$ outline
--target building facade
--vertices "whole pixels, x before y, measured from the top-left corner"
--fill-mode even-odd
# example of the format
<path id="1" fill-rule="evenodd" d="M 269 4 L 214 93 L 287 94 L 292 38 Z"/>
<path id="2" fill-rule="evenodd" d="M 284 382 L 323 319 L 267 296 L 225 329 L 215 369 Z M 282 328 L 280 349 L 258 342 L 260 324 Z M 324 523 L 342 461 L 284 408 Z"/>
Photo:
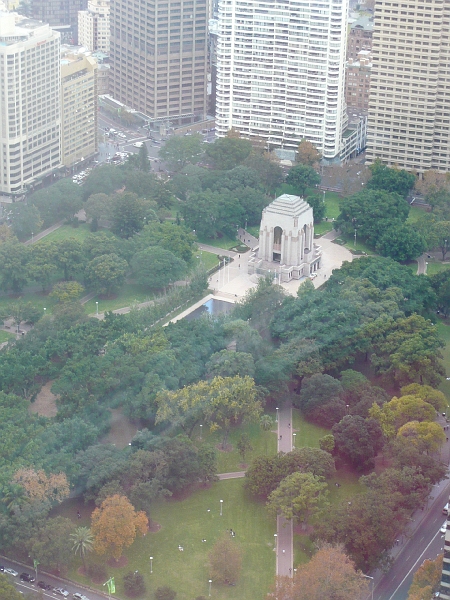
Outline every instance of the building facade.
<path id="1" fill-rule="evenodd" d="M 450 24 L 450 0 L 433 1 L 415 0 L 406 0 L 401 4 L 386 0 L 380 0 L 376 6 L 372 49 L 373 59 L 369 104 L 367 162 L 371 163 L 378 158 L 388 165 L 408 170 L 415 170 L 420 174 L 429 169 L 444 171 L 450 170 L 450 116 L 449 112 L 450 100 L 449 42 Z"/>
<path id="2" fill-rule="evenodd" d="M 65 26 L 68 30 L 68 35 L 71 39 L 64 40 L 68 42 L 76 43 L 78 19 L 78 12 L 87 8 L 87 0 L 29 0 L 30 9 L 30 13 L 33 19 L 39 20 L 45 23 L 49 23 L 52 27 Z M 62 29 L 61 33 L 65 33 Z"/>
<path id="3" fill-rule="evenodd" d="M 364 16 L 359 18 L 351 24 L 347 48 L 347 60 L 357 61 L 360 51 L 371 51 L 372 47 L 372 40 L 374 23 L 373 22 L 373 17 Z"/>
<path id="4" fill-rule="evenodd" d="M 60 36 L 46 24 L 21 17 L 14 13 L 0 13 L 0 193 L 11 196 L 20 196 L 37 181 L 53 173 L 60 165 Z"/>
<path id="5" fill-rule="evenodd" d="M 313 3 L 305 0 L 219 0 L 219 29 L 217 49 L 216 133 L 222 137 L 232 128 L 237 129 L 244 138 L 263 138 L 269 147 L 296 148 L 300 140 L 305 138 L 314 143 L 326 160 L 338 157 L 347 120 L 345 106 L 344 91 L 347 32 L 347 2 L 343 0 L 318 0 Z"/>
<path id="6" fill-rule="evenodd" d="M 145 114 L 151 123 L 170 122 L 177 124 L 192 122 L 206 118 L 207 64 L 207 31 L 209 2 L 205 0 L 141 0 L 111 0 L 110 79 L 110 93 L 119 101 Z"/>
<path id="7" fill-rule="evenodd" d="M 280 282 L 286 282 L 308 276 L 320 268 L 321 252 L 320 247 L 314 244 L 314 229 L 313 210 L 310 205 L 298 196 L 283 194 L 277 198 L 263 210 L 260 228 L 259 247 L 251 256 L 248 262 L 248 272 L 261 274 L 270 272 L 279 274 Z"/>
<path id="8" fill-rule="evenodd" d="M 110 0 L 89 0 L 87 10 L 78 12 L 78 44 L 93 52 L 100 51 L 109 54 L 110 26 Z"/>
<path id="9" fill-rule="evenodd" d="M 97 63 L 95 59 L 82 53 L 74 53 L 68 52 L 63 55 L 61 62 L 61 158 L 63 165 L 69 168 L 75 168 L 79 164 L 93 157 L 98 152 L 97 91 Z"/>
<path id="10" fill-rule="evenodd" d="M 356 60 L 349 58 L 346 65 L 346 73 L 345 98 L 348 112 L 351 113 L 354 109 L 367 111 L 369 103 L 370 79 L 372 64 L 370 50 L 360 50 Z"/>

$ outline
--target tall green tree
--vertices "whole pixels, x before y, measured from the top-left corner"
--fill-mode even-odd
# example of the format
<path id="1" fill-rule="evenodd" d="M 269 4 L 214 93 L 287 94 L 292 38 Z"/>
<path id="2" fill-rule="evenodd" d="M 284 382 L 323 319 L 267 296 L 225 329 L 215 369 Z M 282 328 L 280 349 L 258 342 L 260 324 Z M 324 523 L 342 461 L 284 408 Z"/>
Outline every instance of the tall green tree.
<path id="1" fill-rule="evenodd" d="M 186 263 L 168 250 L 157 247 L 150 247 L 135 254 L 131 261 L 131 267 L 138 283 L 153 289 L 160 289 L 180 279 L 186 272 Z"/>
<path id="2" fill-rule="evenodd" d="M 95 258 L 86 265 L 85 272 L 85 277 L 88 283 L 96 290 L 100 293 L 110 295 L 116 291 L 124 284 L 128 268 L 128 263 L 116 254 L 105 254 Z"/>
<path id="3" fill-rule="evenodd" d="M 75 528 L 71 520 L 60 516 L 47 520 L 43 528 L 34 533 L 31 543 L 31 555 L 36 559 L 44 566 L 48 568 L 60 571 L 68 568 L 73 558 L 71 536 Z"/>
<path id="4" fill-rule="evenodd" d="M 160 159 L 166 162 L 175 171 L 179 171 L 184 168 L 187 164 L 196 164 L 200 159 L 203 153 L 202 142 L 202 138 L 200 134 L 195 134 L 186 136 L 171 136 L 162 147 L 159 152 Z"/>
<path id="5" fill-rule="evenodd" d="M 64 274 L 64 279 L 68 280 L 74 277 L 76 273 L 80 268 L 84 259 L 81 243 L 75 238 L 66 238 L 55 243 L 55 259 L 57 266 L 63 270 Z"/>
<path id="6" fill-rule="evenodd" d="M 423 237 L 409 224 L 405 223 L 401 224 L 395 224 L 387 228 L 378 239 L 375 246 L 376 250 L 383 256 L 387 256 L 400 262 L 410 261 L 415 259 L 423 253 L 426 248 L 426 243 Z"/>
<path id="7" fill-rule="evenodd" d="M 11 208 L 11 217 L 12 229 L 17 238 L 22 241 L 31 238 L 33 233 L 38 233 L 42 224 L 42 222 L 39 211 L 35 206 L 22 203 L 14 203 Z"/>
<path id="8" fill-rule="evenodd" d="M 41 285 L 44 291 L 50 287 L 51 281 L 57 271 L 56 255 L 57 251 L 57 247 L 55 243 L 44 239 L 31 246 L 31 255 L 29 265 L 30 278 L 31 278 Z"/>
<path id="9" fill-rule="evenodd" d="M 1 286 L 4 291 L 11 290 L 16 293 L 20 292 L 27 283 L 29 276 L 29 264 L 31 256 L 30 248 L 15 241 L 8 241 L 0 245 L 0 268 Z"/>
<path id="10" fill-rule="evenodd" d="M 294 187 L 298 194 L 303 197 L 305 196 L 307 188 L 314 187 L 320 183 L 320 175 L 310 166 L 305 164 L 301 164 L 291 168 L 286 178 L 286 182 Z"/>
<path id="11" fill-rule="evenodd" d="M 112 203 L 111 217 L 112 225 L 111 230 L 118 236 L 126 239 L 132 236 L 143 228 L 144 224 L 144 218 L 145 214 L 143 204 L 138 198 L 136 194 L 125 192 L 120 194 L 116 194 L 113 198 Z"/>
<path id="12" fill-rule="evenodd" d="M 390 193 L 395 193 L 400 195 L 405 199 L 409 192 L 413 188 L 416 182 L 416 178 L 414 174 L 398 168 L 390 168 L 383 164 L 378 158 L 369 168 L 372 175 L 367 185 L 368 189 L 373 190 L 383 190 Z"/>
<path id="13" fill-rule="evenodd" d="M 252 150 L 252 146 L 249 141 L 239 138 L 227 136 L 216 140 L 213 144 L 208 144 L 205 153 L 214 163 L 215 167 L 220 170 L 230 170 L 244 162 L 250 154 Z"/>

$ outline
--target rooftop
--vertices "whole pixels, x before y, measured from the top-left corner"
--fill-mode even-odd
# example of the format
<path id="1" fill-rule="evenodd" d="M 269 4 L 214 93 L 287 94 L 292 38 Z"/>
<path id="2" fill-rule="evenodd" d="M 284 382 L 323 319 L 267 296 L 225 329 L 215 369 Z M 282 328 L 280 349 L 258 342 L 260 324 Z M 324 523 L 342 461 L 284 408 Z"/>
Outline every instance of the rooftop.
<path id="1" fill-rule="evenodd" d="M 300 197 L 295 195 L 283 194 L 277 198 L 262 211 L 267 212 L 294 217 L 298 217 L 302 214 L 308 211 L 312 211 L 311 206 Z"/>

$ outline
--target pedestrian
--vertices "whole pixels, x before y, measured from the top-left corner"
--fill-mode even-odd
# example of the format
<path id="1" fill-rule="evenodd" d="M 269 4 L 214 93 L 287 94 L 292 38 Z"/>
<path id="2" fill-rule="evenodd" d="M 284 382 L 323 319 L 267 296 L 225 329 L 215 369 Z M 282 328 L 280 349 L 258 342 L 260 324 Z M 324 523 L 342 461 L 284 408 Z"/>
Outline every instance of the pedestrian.
<path id="1" fill-rule="evenodd" d="M 291 426 L 290 422 L 288 425 L 289 429 Z"/>
<path id="2" fill-rule="evenodd" d="M 280 442 L 282 439 L 282 435 L 280 435 Z"/>
<path id="3" fill-rule="evenodd" d="M 77 518 L 80 519 L 81 519 L 81 515 L 79 509 L 77 512 Z"/>

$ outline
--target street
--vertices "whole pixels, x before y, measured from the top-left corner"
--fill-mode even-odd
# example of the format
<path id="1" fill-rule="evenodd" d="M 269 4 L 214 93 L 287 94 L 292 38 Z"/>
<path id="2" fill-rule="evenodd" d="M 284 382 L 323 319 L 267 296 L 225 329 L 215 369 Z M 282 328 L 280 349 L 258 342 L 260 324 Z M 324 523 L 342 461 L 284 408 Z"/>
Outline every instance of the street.
<path id="1" fill-rule="evenodd" d="M 12 568 L 19 573 L 17 577 L 7 574 L 8 580 L 16 585 L 17 589 L 26 596 L 27 592 L 34 592 L 39 591 L 44 598 L 50 598 L 54 599 L 64 597 L 54 592 L 42 590 L 36 585 L 36 582 L 32 584 L 23 582 L 19 579 L 20 573 L 25 572 L 35 576 L 35 569 L 31 566 L 25 567 L 18 563 L 4 557 L 0 557 L 0 564 L 6 568 Z M 51 585 L 55 588 L 62 588 L 67 590 L 70 594 L 70 599 L 75 592 L 83 594 L 90 600 L 104 600 L 109 596 L 101 593 L 92 591 L 74 583 L 49 575 L 41 573 L 38 567 L 37 581 L 43 581 Z"/>

